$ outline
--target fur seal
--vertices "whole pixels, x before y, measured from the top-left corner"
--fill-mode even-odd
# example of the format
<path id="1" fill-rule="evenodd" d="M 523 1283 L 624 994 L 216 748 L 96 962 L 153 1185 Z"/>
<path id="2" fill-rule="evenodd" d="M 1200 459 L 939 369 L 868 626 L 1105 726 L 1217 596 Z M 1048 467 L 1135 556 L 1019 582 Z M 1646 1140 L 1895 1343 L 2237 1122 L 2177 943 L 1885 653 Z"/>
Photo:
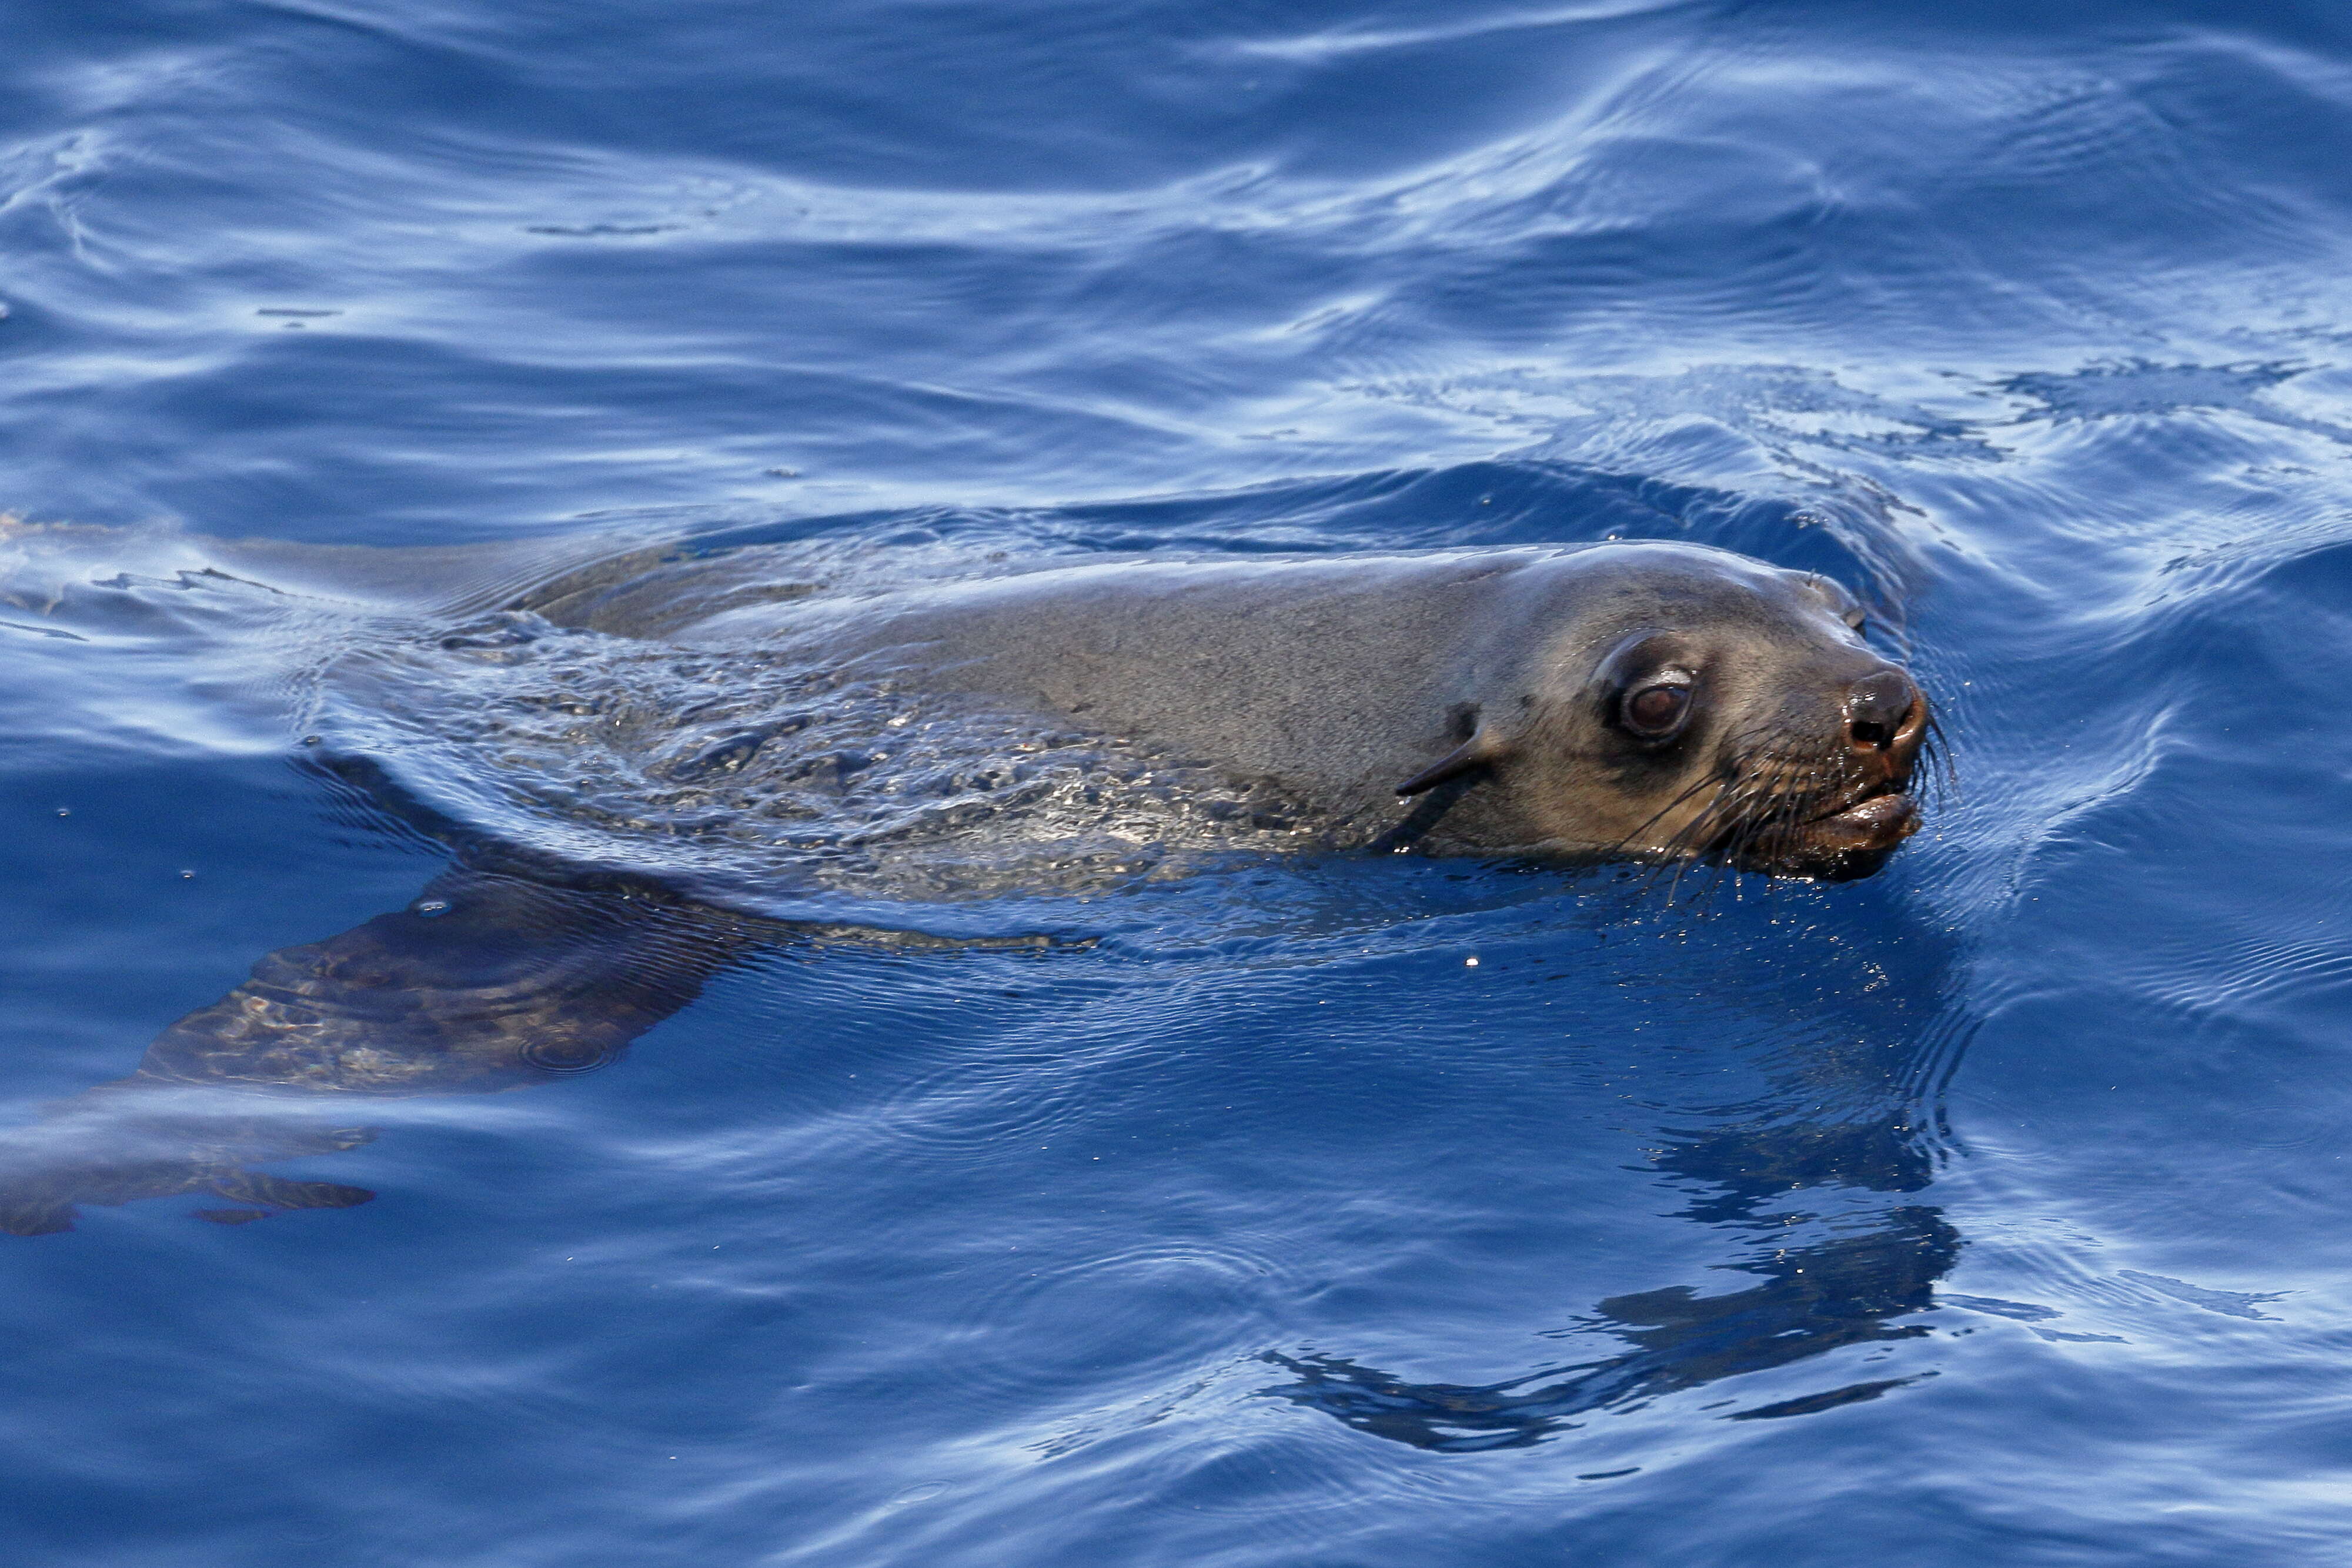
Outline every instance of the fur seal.
<path id="1" fill-rule="evenodd" d="M 718 650 L 755 647 L 908 687 L 1004 704 L 1204 760 L 1238 778 L 1269 782 L 1327 818 L 1331 845 L 1592 860 L 1713 858 L 1746 870 L 1837 881 L 1871 874 L 1919 823 L 1909 784 L 1932 724 L 1927 701 L 1910 676 L 1866 645 L 1860 605 L 1834 581 L 1698 544 L 1643 541 L 1550 548 L 1194 560 L 1124 559 L 879 593 L 784 596 L 758 575 L 758 550 L 575 572 L 513 602 L 561 624 Z"/>
<path id="2" fill-rule="evenodd" d="M 553 575 L 490 601 L 555 624 L 715 651 L 746 650 L 1141 740 L 1277 789 L 1318 812 L 1330 845 L 1464 854 L 1717 861 L 1758 872 L 1836 880 L 1871 874 L 1919 822 L 1908 788 L 1932 725 L 1926 695 L 1863 640 L 1860 605 L 1832 580 L 1696 544 L 1642 542 L 1565 548 L 1179 560 L 1131 558 L 917 588 L 827 593 L 778 579 L 774 555 L 755 546 L 645 551 Z M 365 1189 L 266 1176 L 250 1166 L 363 1142 L 366 1131 L 206 1100 L 226 1090 L 330 1097 L 480 1092 L 539 1082 L 608 1062 L 743 956 L 782 945 L 843 940 L 925 946 L 910 934 L 779 924 L 705 906 L 656 884 L 603 878 L 478 844 L 415 903 L 337 936 L 267 955 L 246 983 L 167 1028 L 132 1074 L 57 1107 L 39 1126 L 0 1139 L 0 1231 L 31 1235 L 69 1228 L 76 1205 L 205 1192 L 253 1207 L 205 1212 L 224 1222 L 366 1200 Z M 1030 946 L 1043 938 L 990 939 L 975 945 Z"/>

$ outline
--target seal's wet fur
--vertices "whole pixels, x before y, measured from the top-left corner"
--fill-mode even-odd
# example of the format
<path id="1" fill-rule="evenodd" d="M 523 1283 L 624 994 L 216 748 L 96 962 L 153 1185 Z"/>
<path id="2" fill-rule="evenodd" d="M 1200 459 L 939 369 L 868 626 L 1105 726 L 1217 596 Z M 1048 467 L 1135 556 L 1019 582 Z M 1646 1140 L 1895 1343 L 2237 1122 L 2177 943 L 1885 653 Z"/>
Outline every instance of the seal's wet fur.
<path id="1" fill-rule="evenodd" d="M 516 602 L 567 625 L 719 649 L 755 645 L 913 688 L 970 694 L 1145 742 L 1245 779 L 1267 780 L 1327 816 L 1335 843 L 1591 858 L 1718 856 L 1750 869 L 1830 877 L 1868 874 L 1916 823 L 1906 790 L 1928 725 L 1927 703 L 1910 679 L 1864 643 L 1854 600 L 1832 581 L 1701 545 L 1643 541 L 1559 548 L 1189 560 L 1122 559 L 877 593 L 831 595 L 759 579 L 756 553 L 573 575 Z M 1646 684 L 1669 685 L 1685 710 L 1667 734 L 1629 725 L 1623 704 Z"/>

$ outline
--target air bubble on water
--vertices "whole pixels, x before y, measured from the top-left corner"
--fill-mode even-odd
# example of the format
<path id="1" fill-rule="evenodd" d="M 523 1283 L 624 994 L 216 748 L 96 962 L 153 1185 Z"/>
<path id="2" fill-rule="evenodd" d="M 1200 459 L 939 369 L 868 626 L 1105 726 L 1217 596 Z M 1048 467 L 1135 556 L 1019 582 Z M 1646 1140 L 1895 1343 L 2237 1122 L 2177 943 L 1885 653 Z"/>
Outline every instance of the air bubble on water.
<path id="1" fill-rule="evenodd" d="M 192 869 L 182 869 L 179 873 L 180 877 L 184 880 L 193 879 L 195 874 Z"/>
<path id="2" fill-rule="evenodd" d="M 58 808 L 55 814 L 60 818 L 69 817 L 72 813 L 69 808 Z"/>

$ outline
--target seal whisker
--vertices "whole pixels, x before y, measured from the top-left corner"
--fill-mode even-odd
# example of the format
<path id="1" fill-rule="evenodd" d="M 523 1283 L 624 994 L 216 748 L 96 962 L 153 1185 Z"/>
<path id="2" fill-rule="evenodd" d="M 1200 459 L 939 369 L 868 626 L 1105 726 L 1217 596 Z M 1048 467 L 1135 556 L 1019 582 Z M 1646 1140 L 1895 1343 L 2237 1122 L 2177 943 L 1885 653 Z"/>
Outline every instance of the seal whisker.
<path id="1" fill-rule="evenodd" d="M 1665 902 L 1671 905 L 1685 876 L 1696 862 L 1712 857 L 1718 872 L 1694 904 L 1702 907 L 1721 882 L 1721 871 L 1730 863 L 1727 856 L 1736 854 L 1751 803 L 1767 782 L 1748 768 L 1748 759 L 1762 754 L 1751 752 L 1747 758 L 1737 756 L 1723 768 L 1699 782 L 1715 785 L 1715 796 L 1667 841 L 1675 873 L 1666 889 Z M 1651 879 L 1651 886 L 1664 869 L 1663 864 Z"/>
<path id="2" fill-rule="evenodd" d="M 1802 760 L 1785 751 L 1759 747 L 1740 757 L 1735 766 L 1743 778 L 1724 798 L 1723 823 L 1713 849 L 1730 863 L 1779 862 L 1804 848 L 1804 827 L 1861 780 L 1853 766 L 1839 758 L 1829 763 Z"/>
<path id="3" fill-rule="evenodd" d="M 1948 736 L 1937 716 L 1931 711 L 1926 718 L 1916 772 L 1925 782 L 1938 806 L 1956 800 L 1959 791 L 1958 778 Z"/>
<path id="4" fill-rule="evenodd" d="M 1675 873 L 1667 889 L 1666 903 L 1671 904 L 1683 874 L 1694 860 L 1706 853 L 1710 845 L 1719 837 L 1733 802 L 1733 793 L 1743 782 L 1736 764 L 1701 777 L 1650 821 L 1654 821 L 1703 789 L 1712 788 L 1713 796 L 1661 845 L 1661 856 L 1644 887 L 1645 894 L 1671 866 Z"/>
<path id="5" fill-rule="evenodd" d="M 1662 848 L 1641 891 L 1645 897 L 1670 871 L 1674 873 L 1668 880 L 1664 902 L 1671 906 L 1683 876 L 1699 855 L 1704 853 L 1715 811 L 1720 801 L 1721 781 L 1710 779 L 1700 782 L 1717 784 L 1717 796 L 1672 835 Z"/>
<path id="6" fill-rule="evenodd" d="M 1763 816 L 1785 791 L 1785 758 L 1777 753 L 1757 750 L 1739 758 L 1734 762 L 1735 781 L 1718 800 L 1717 806 L 1722 821 L 1719 834 L 1727 850 L 1740 847 L 1761 828 Z"/>
<path id="7" fill-rule="evenodd" d="M 1604 849 L 1604 853 L 1613 857 L 1636 847 L 1634 842 L 1658 823 L 1700 791 L 1710 787 L 1720 788 L 1721 780 L 1717 775 L 1702 775 L 1641 823 Z M 1664 849 L 1671 851 L 1676 839 L 1688 828 L 1683 829 L 1671 836 Z"/>

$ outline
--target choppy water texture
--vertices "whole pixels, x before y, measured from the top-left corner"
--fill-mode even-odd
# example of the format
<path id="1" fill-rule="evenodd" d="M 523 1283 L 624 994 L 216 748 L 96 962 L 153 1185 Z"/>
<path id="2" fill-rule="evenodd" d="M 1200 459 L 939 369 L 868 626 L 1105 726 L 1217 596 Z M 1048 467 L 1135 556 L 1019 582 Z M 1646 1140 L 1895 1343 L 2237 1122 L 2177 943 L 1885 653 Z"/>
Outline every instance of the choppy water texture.
<path id="1" fill-rule="evenodd" d="M 2352 815 L 2352 30 L 2334 5 L 1179 4 L 58 4 L 19 0 L 0 70 L 0 635 L 6 1093 L 5 1280 L 0 1529 L 10 1560 L 59 1565 L 867 1565 L 2311 1564 L 2352 1557 L 2346 827 Z M 902 584 L 1130 551 L 1202 554 L 1698 538 L 1834 576 L 1874 596 L 1952 729 L 1961 790 L 1880 877 L 1851 886 L 1726 883 L 1703 903 L 1606 873 L 1291 853 L 1309 825 L 1150 758 L 1045 732 L 976 750 L 952 713 L 547 629 L 494 606 L 549 560 L 713 536 L 772 552 L 780 582 Z M 338 933 L 495 977 L 516 909 L 562 948 L 564 1027 L 520 1054 L 489 1024 L 423 1068 L 377 1052 L 364 1009 L 303 1071 L 388 1074 L 415 1093 L 92 1091 L 227 1027 L 285 1030 L 268 976 Z M 462 994 L 394 983 L 402 1029 Z"/>

